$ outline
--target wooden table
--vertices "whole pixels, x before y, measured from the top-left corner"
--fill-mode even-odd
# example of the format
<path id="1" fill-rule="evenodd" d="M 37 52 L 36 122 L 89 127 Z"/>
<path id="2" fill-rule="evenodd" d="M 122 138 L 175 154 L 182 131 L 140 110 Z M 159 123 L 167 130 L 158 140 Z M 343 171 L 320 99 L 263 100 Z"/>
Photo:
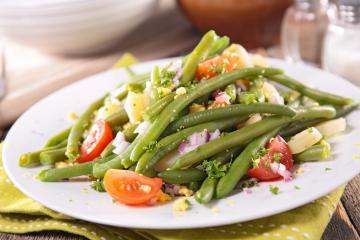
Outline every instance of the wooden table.
<path id="1" fill-rule="evenodd" d="M 196 32 L 179 12 L 174 5 L 172 1 L 162 1 L 160 9 L 155 13 L 153 17 L 142 26 L 126 40 L 121 43 L 121 47 L 112 53 L 94 57 L 77 59 L 69 59 L 41 54 L 33 50 L 17 46 L 9 46 L 11 55 L 9 60 L 16 59 L 16 53 L 21 52 L 21 56 L 29 61 L 31 59 L 34 61 L 32 65 L 24 65 L 22 69 L 17 65 L 10 66 L 9 73 L 11 79 L 10 92 L 7 102 L 0 103 L 0 112 L 6 110 L 6 106 L 14 105 L 14 100 L 19 101 L 19 94 L 26 95 L 34 91 L 34 87 L 19 87 L 24 85 L 24 77 L 26 76 L 27 81 L 37 81 L 33 85 L 40 89 L 36 95 L 31 95 L 27 102 L 22 102 L 19 111 L 22 111 L 41 97 L 47 94 L 60 86 L 81 78 L 106 69 L 110 67 L 123 52 L 129 51 L 135 54 L 140 60 L 144 60 L 181 55 L 191 49 L 196 43 L 200 37 L 200 34 Z M 360 174 L 349 183 L 339 205 L 324 234 L 321 240 L 345 240 L 360 239 Z M 67 239 L 76 240 L 85 238 L 62 232 L 47 232 L 33 233 L 20 235 L 0 233 L 0 240 L 25 239 Z M 9 122 L 16 118 L 17 114 L 7 115 L 6 121 Z M 0 139 L 5 138 L 5 131 L 0 131 Z M 55 86 L 49 86 L 48 81 L 52 81 Z"/>

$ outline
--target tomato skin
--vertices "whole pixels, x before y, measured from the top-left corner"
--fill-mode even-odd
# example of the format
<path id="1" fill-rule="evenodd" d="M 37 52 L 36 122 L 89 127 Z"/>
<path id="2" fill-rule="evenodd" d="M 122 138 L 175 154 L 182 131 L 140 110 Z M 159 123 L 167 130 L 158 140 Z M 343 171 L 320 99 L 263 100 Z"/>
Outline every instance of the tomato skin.
<path id="1" fill-rule="evenodd" d="M 262 157 L 260 159 L 259 165 L 248 170 L 248 176 L 256 178 L 260 180 L 267 181 L 278 180 L 282 178 L 278 173 L 274 173 L 268 165 L 273 161 L 273 155 L 277 153 L 281 153 L 282 157 L 280 161 L 281 164 L 285 165 L 286 170 L 291 170 L 293 166 L 292 154 L 288 145 L 284 139 L 278 135 L 276 137 L 270 140 L 266 147 L 269 152 Z"/>
<path id="2" fill-rule="evenodd" d="M 205 62 L 199 64 L 197 69 L 196 78 L 197 80 L 208 79 L 209 79 L 218 75 L 219 74 L 217 71 L 219 67 L 224 67 L 224 72 L 231 72 L 236 67 L 236 63 L 233 59 L 223 56 L 217 56 L 215 57 L 210 59 L 205 61 Z"/>
<path id="3" fill-rule="evenodd" d="M 95 122 L 95 123 L 89 134 L 84 141 L 81 147 L 80 156 L 76 161 L 76 162 L 81 163 L 88 162 L 93 160 L 98 157 L 108 144 L 112 141 L 113 137 L 113 135 L 112 130 L 110 126 L 106 121 L 102 120 L 99 120 Z"/>
<path id="4" fill-rule="evenodd" d="M 152 178 L 144 176 L 128 170 L 119 170 L 111 169 L 106 172 L 104 179 L 104 185 L 106 190 L 111 197 L 116 200 L 122 203 L 130 205 L 139 205 L 147 203 L 150 199 L 156 196 L 162 187 L 163 181 L 161 178 Z"/>

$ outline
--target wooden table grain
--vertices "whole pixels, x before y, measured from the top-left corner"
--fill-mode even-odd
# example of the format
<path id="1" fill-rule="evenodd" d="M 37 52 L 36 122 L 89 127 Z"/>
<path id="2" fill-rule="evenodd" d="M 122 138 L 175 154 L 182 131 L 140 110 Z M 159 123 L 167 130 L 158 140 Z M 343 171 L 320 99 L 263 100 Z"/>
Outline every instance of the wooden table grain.
<path id="1" fill-rule="evenodd" d="M 126 42 L 123 47 L 139 56 L 141 60 L 152 59 L 162 57 L 169 57 L 183 54 L 193 47 L 201 35 L 196 32 L 179 12 L 172 3 L 165 12 L 163 11 L 151 19 L 141 28 L 144 32 L 135 34 L 131 39 L 138 38 L 137 41 Z M 346 186 L 345 192 L 337 209 L 323 235 L 321 240 L 351 240 L 360 239 L 360 174 Z M 40 76 L 43 78 L 56 74 L 61 71 L 65 72 L 65 80 L 69 81 L 69 76 L 80 78 L 94 73 L 83 70 L 88 66 L 98 66 L 92 70 L 100 71 L 108 68 L 123 51 L 97 58 L 78 61 L 72 59 L 69 63 L 75 64 L 70 73 L 64 69 L 72 68 L 67 64 L 62 63 L 61 68 L 48 69 L 45 74 L 44 72 L 39 72 L 40 67 L 35 71 L 33 71 L 33 79 Z M 48 239 L 57 240 L 79 240 L 85 238 L 75 235 L 58 231 L 43 231 L 45 232 L 32 233 L 20 235 L 14 234 L 0 233 L 0 240 L 31 240 L 29 239 L 42 240 Z M 4 139 L 7 130 L 0 130 L 0 139 Z M 14 76 L 20 79 L 27 72 L 21 72 Z M 14 83 L 14 87 L 18 84 L 22 82 Z M 52 60 L 52 63 L 61 60 Z M 153 28 L 148 28 L 153 25 Z"/>

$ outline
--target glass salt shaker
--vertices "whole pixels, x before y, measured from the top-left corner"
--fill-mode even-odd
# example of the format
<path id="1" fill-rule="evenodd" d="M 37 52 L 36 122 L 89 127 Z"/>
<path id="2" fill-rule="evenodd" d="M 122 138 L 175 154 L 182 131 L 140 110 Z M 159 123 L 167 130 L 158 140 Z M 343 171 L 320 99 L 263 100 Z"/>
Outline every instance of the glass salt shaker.
<path id="1" fill-rule="evenodd" d="M 305 62 L 317 64 L 320 64 L 321 58 L 321 52 L 324 34 L 328 24 L 327 10 L 329 6 L 328 0 L 295 0 L 293 6 L 286 11 L 283 21 L 281 31 L 281 48 L 285 59 L 294 62 Z"/>
<path id="2" fill-rule="evenodd" d="M 337 7 L 333 9 L 329 12 L 330 24 L 326 32 L 322 59 L 324 69 L 336 74 L 340 75 L 358 85 L 360 85 L 360 0 L 339 0 L 336 5 Z"/>

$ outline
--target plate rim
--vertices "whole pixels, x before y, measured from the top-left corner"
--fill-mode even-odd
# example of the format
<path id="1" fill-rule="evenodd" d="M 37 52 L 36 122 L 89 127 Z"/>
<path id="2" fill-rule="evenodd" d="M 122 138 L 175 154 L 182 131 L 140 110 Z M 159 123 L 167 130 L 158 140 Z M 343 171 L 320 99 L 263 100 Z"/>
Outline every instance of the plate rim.
<path id="1" fill-rule="evenodd" d="M 155 224 L 150 225 L 146 224 L 139 224 L 136 226 L 122 222 L 121 224 L 115 224 L 114 222 L 96 218 L 80 216 L 77 214 L 63 208 L 55 206 L 32 193 L 30 189 L 23 188 L 21 184 L 13 174 L 6 160 L 8 137 L 12 135 L 12 131 L 20 121 L 23 115 L 29 111 L 30 111 L 37 105 L 44 101 L 47 101 L 47 98 L 55 94 L 59 91 L 67 88 L 71 88 L 82 82 L 89 81 L 87 80 L 114 70 L 110 69 L 87 77 L 76 82 L 59 89 L 45 97 L 36 103 L 20 116 L 10 129 L 8 134 L 3 143 L 2 153 L 3 161 L 3 166 L 7 175 L 14 185 L 23 193 L 30 198 L 55 211 L 75 218 L 95 223 L 119 227 L 150 229 L 169 229 L 187 229 L 202 228 L 220 226 L 253 220 L 266 217 L 291 210 L 304 205 L 322 197 L 333 191 L 349 181 L 360 173 L 360 169 L 358 169 L 351 174 L 347 174 L 341 178 L 341 181 L 337 181 L 336 184 L 328 184 L 325 188 L 320 191 L 314 192 L 314 194 L 305 196 L 299 200 L 296 199 L 286 207 L 272 209 L 264 214 L 263 212 L 254 213 L 251 217 L 236 217 L 232 215 L 225 220 L 219 221 L 214 221 L 214 223 L 195 223 L 184 224 L 177 226 L 169 224 L 169 227 L 160 226 L 160 227 Z M 174 58 L 165 58 L 142 62 L 134 65 L 135 66 L 176 60 L 180 57 L 176 57 Z M 280 59 L 268 58 L 272 61 L 280 63 L 287 63 Z M 336 77 L 342 80 L 348 82 L 348 81 L 336 75 Z M 316 68 L 316 70 L 326 73 L 325 71 Z M 315 68 L 315 67 L 307 65 L 305 67 Z"/>

